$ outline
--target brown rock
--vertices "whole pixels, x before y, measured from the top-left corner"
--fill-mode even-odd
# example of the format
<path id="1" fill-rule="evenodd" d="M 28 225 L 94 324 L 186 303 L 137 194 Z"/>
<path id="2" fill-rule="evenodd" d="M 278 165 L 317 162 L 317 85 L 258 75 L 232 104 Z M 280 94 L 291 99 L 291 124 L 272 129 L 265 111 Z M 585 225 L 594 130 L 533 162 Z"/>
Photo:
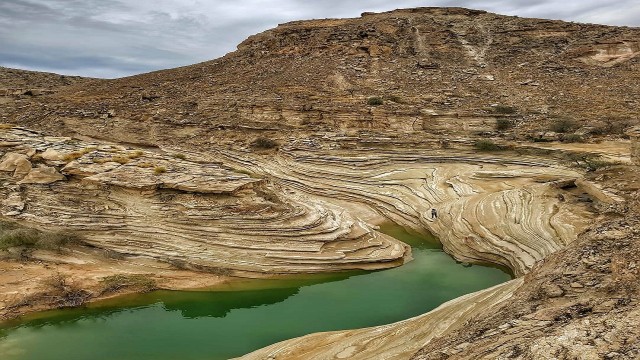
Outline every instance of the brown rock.
<path id="1" fill-rule="evenodd" d="M 10 172 L 14 172 L 13 177 L 19 178 L 23 177 L 31 171 L 31 163 L 26 155 L 17 153 L 10 152 L 4 155 L 0 162 L 0 171 Z"/>
<path id="2" fill-rule="evenodd" d="M 48 184 L 66 179 L 63 175 L 59 173 L 56 169 L 52 167 L 43 166 L 41 167 L 32 169 L 29 173 L 24 179 L 19 182 L 19 184 Z"/>

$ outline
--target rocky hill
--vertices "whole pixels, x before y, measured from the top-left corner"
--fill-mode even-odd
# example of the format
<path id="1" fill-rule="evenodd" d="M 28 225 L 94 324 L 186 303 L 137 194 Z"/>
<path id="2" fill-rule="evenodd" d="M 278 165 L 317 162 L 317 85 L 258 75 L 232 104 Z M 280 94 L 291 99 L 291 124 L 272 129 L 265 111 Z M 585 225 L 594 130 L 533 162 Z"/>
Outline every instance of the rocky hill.
<path id="1" fill-rule="evenodd" d="M 518 138 L 549 137 L 543 133 L 553 131 L 552 121 L 563 120 L 579 122 L 582 133 L 620 132 L 620 128 L 638 121 L 640 105 L 636 85 L 640 79 L 640 30 L 636 29 L 503 16 L 480 11 L 452 8 L 420 8 L 367 15 L 354 19 L 301 21 L 289 23 L 251 37 L 238 46 L 238 50 L 219 59 L 195 65 L 120 79 L 95 81 L 68 88 L 30 108 L 17 111 L 6 110 L 0 115 L 5 120 L 46 127 L 66 134 L 105 135 L 111 133 L 120 142 L 125 135 L 131 142 L 186 141 L 202 142 L 214 136 L 217 141 L 251 140 L 250 134 L 280 135 L 297 132 L 358 133 L 427 134 L 461 136 L 481 132 L 493 133 L 496 118 L 505 117 L 514 122 Z"/>
<path id="2" fill-rule="evenodd" d="M 638 133 L 631 130 L 640 120 L 640 29 L 518 18 L 459 8 L 420 8 L 365 15 L 359 18 L 291 22 L 246 39 L 235 52 L 210 62 L 114 80 L 85 79 L 0 69 L 1 88 L 8 89 L 0 99 L 0 182 L 1 204 L 0 316 L 10 317 L 42 308 L 69 306 L 112 295 L 103 282 L 113 276 L 151 276 L 154 286 L 173 289 L 206 286 L 243 277 L 264 277 L 398 266 L 411 259 L 410 247 L 376 230 L 388 220 L 415 231 L 435 233 L 448 253 L 460 261 L 508 266 L 516 278 L 508 283 L 460 298 L 416 318 L 377 328 L 313 335 L 280 343 L 246 356 L 250 359 L 354 359 L 527 358 L 633 358 L 638 356 L 638 286 L 638 166 L 630 147 L 638 148 Z M 141 291 L 148 288 L 130 280 L 117 287 L 117 291 Z M 51 287 L 51 268 L 68 278 L 64 286 Z M 15 243 L 15 234 L 31 233 L 29 242 Z M 433 207 L 441 212 L 437 220 L 427 215 Z M 77 235 L 72 239 L 59 236 L 59 232 Z"/>

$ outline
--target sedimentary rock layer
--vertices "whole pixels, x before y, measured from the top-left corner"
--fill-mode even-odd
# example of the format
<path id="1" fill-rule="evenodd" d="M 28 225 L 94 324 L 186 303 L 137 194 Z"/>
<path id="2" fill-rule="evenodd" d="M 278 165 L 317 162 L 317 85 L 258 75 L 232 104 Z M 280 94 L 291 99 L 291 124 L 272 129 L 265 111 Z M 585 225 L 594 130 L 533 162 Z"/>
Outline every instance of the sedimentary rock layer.
<path id="1" fill-rule="evenodd" d="M 351 269 L 373 269 L 399 265 L 409 257 L 409 247 L 374 230 L 376 222 L 392 221 L 420 232 L 430 231 L 440 238 L 447 252 L 464 261 L 497 263 L 511 268 L 517 276 L 523 274 L 537 261 L 571 241 L 584 224 L 585 207 L 561 187 L 572 184 L 581 174 L 535 158 L 478 155 L 459 151 L 351 151 L 348 155 L 340 151 L 285 147 L 274 156 L 247 151 L 222 151 L 212 155 L 194 152 L 184 153 L 159 148 L 143 149 L 44 136 L 35 132 L 16 128 L 3 131 L 5 176 L 3 215 L 35 225 L 80 231 L 91 245 L 125 254 L 149 256 L 183 266 L 257 274 L 337 271 Z M 437 209 L 438 218 L 431 218 L 431 208 Z"/>
<path id="2" fill-rule="evenodd" d="M 80 232 L 88 244 L 125 254 L 149 256 L 181 266 L 229 272 L 249 272 L 254 274 L 337 271 L 351 269 L 374 269 L 400 265 L 410 255 L 409 247 L 386 235 L 373 231 L 372 227 L 335 205 L 316 199 L 287 194 L 279 185 L 232 171 L 218 163 L 201 161 L 189 155 L 128 148 L 106 144 L 91 144 L 63 138 L 48 138 L 26 129 L 5 130 L 2 163 L 15 163 L 14 158 L 27 165 L 25 172 L 17 174 L 14 167 L 6 169 L 1 190 L 5 199 L 1 209 L 3 215 L 32 225 Z M 30 175 L 43 173 L 43 165 L 55 172 L 47 181 L 25 181 Z M 32 169 L 29 160 L 39 164 Z"/>

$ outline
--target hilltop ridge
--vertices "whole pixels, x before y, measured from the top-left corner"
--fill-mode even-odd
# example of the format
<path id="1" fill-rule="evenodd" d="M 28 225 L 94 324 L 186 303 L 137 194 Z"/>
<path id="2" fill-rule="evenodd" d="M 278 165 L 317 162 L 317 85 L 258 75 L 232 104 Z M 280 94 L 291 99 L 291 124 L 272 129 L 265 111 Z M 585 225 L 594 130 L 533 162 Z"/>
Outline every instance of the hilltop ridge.
<path id="1" fill-rule="evenodd" d="M 97 127 L 103 133 L 127 134 L 132 142 L 195 141 L 178 134 L 172 127 L 197 127 L 200 140 L 212 134 L 220 141 L 236 144 L 238 137 L 247 140 L 246 133 L 276 135 L 299 133 L 356 133 L 361 131 L 425 136 L 437 130 L 439 137 L 451 132 L 451 124 L 496 136 L 489 124 L 506 115 L 517 124 L 519 139 L 540 137 L 557 118 L 578 121 L 585 131 L 614 122 L 638 122 L 640 103 L 635 86 L 639 80 L 640 29 L 521 18 L 459 8 L 421 8 L 369 14 L 353 19 L 332 19 L 291 22 L 250 37 L 238 46 L 238 50 L 218 59 L 194 65 L 113 80 L 92 81 L 68 87 L 17 112 L 6 108 L 0 114 L 4 122 L 18 120 L 66 133 L 72 132 L 93 136 Z M 117 115 L 106 124 L 101 119 L 110 109 Z M 373 97 L 382 99 L 383 105 L 372 106 L 368 103 Z M 161 132 L 152 135 L 143 129 L 151 127 L 162 128 Z"/>

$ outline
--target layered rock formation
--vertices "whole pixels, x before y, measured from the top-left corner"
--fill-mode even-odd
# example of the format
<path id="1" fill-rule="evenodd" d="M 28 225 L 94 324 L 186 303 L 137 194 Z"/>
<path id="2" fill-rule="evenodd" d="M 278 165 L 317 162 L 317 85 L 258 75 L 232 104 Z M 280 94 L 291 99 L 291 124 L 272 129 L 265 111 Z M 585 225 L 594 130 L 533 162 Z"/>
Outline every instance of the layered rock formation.
<path id="1" fill-rule="evenodd" d="M 334 205 L 308 198 L 302 198 L 273 188 L 278 185 L 235 172 L 217 163 L 198 158 L 196 153 L 174 154 L 160 150 L 146 151 L 107 144 L 85 143 L 63 138 L 48 138 L 31 131 L 14 129 L 3 131 L 6 153 L 1 164 L 8 164 L 5 170 L 13 172 L 13 177 L 7 178 L 1 190 L 7 201 L 1 210 L 3 215 L 38 226 L 80 232 L 88 244 L 128 255 L 147 256 L 182 266 L 206 270 L 250 272 L 255 274 L 335 271 L 349 269 L 373 269 L 400 265 L 409 254 L 409 247 L 394 239 L 373 231 L 371 227 Z M 31 154 L 30 160 L 44 163 L 37 168 L 32 168 L 27 154 Z M 19 174 L 16 163 L 24 165 Z"/>
<path id="2" fill-rule="evenodd" d="M 516 275 L 523 275 L 535 262 L 572 241 L 586 222 L 587 211 L 572 195 L 560 188 L 573 186 L 580 174 L 541 160 L 445 152 L 420 155 L 403 151 L 360 151 L 349 156 L 333 151 L 281 149 L 279 156 L 262 156 L 225 150 L 214 156 L 192 152 L 187 155 L 158 149 L 152 151 L 97 143 L 87 143 L 61 138 L 50 138 L 22 129 L 4 130 L 4 141 L 9 148 L 2 161 L 20 186 L 4 186 L 5 198 L 24 199 L 23 203 L 11 201 L 2 210 L 3 214 L 39 225 L 81 231 L 89 244 L 126 254 L 148 256 L 189 266 L 259 273 L 311 272 L 388 267 L 400 264 L 409 253 L 408 248 L 397 241 L 373 230 L 372 224 L 382 221 L 369 215 L 375 214 L 421 232 L 430 231 L 439 237 L 447 251 L 464 261 L 497 263 L 512 268 Z M 430 208 L 436 208 L 440 215 L 436 220 L 430 217 Z M 43 163 L 32 169 L 29 159 Z M 242 169 L 249 176 L 231 169 Z M 36 184 L 49 184 L 45 189 Z"/>
<path id="3" fill-rule="evenodd" d="M 577 289 L 591 286 L 576 273 L 564 274 L 569 261 L 553 253 L 575 254 L 596 235 L 576 240 L 580 233 L 595 222 L 636 215 L 624 202 L 638 193 L 636 181 L 607 181 L 627 170 L 596 172 L 615 164 L 593 159 L 597 154 L 625 164 L 631 160 L 626 145 L 612 154 L 605 145 L 544 143 L 551 141 L 616 140 L 639 119 L 640 30 L 511 17 L 458 8 L 425 8 L 364 15 L 357 19 L 292 22 L 249 38 L 226 57 L 197 65 L 114 80 L 76 79 L 80 84 L 70 84 L 64 79 L 0 69 L 9 89 L 31 88 L 25 79 L 33 78 L 41 94 L 5 91 L 0 105 L 0 210 L 4 218 L 32 227 L 78 232 L 89 246 L 118 254 L 126 260 L 143 258 L 201 272 L 252 277 L 399 266 L 410 258 L 410 247 L 376 231 L 376 225 L 389 220 L 418 231 L 436 234 L 447 252 L 461 261 L 498 264 L 510 268 L 518 279 L 453 301 L 423 316 L 376 328 L 313 335 L 281 343 L 246 356 L 250 359 L 405 358 L 473 357 L 480 353 L 490 357 L 520 356 L 521 332 L 541 340 L 540 328 L 555 329 L 540 344 L 554 349 L 553 334 L 584 330 L 588 324 L 562 323 L 564 312 L 576 317 L 584 312 L 583 305 L 613 295 L 625 298 L 616 319 L 628 313 L 635 293 L 593 284 L 593 299 L 585 299 Z M 638 277 L 633 253 L 604 249 L 626 260 L 616 264 L 614 282 L 630 284 Z M 607 278 L 604 259 L 595 254 L 587 276 Z M 508 310 L 514 301 L 532 317 L 518 323 L 520 312 Z M 634 250 L 634 236 L 626 227 L 620 233 Z M 599 174 L 588 178 L 571 164 Z M 478 139 L 495 152 L 478 152 Z M 544 352 L 529 348 L 530 357 Z M 638 145 L 634 131 L 630 143 Z M 563 276 L 576 280 L 565 284 Z"/>

